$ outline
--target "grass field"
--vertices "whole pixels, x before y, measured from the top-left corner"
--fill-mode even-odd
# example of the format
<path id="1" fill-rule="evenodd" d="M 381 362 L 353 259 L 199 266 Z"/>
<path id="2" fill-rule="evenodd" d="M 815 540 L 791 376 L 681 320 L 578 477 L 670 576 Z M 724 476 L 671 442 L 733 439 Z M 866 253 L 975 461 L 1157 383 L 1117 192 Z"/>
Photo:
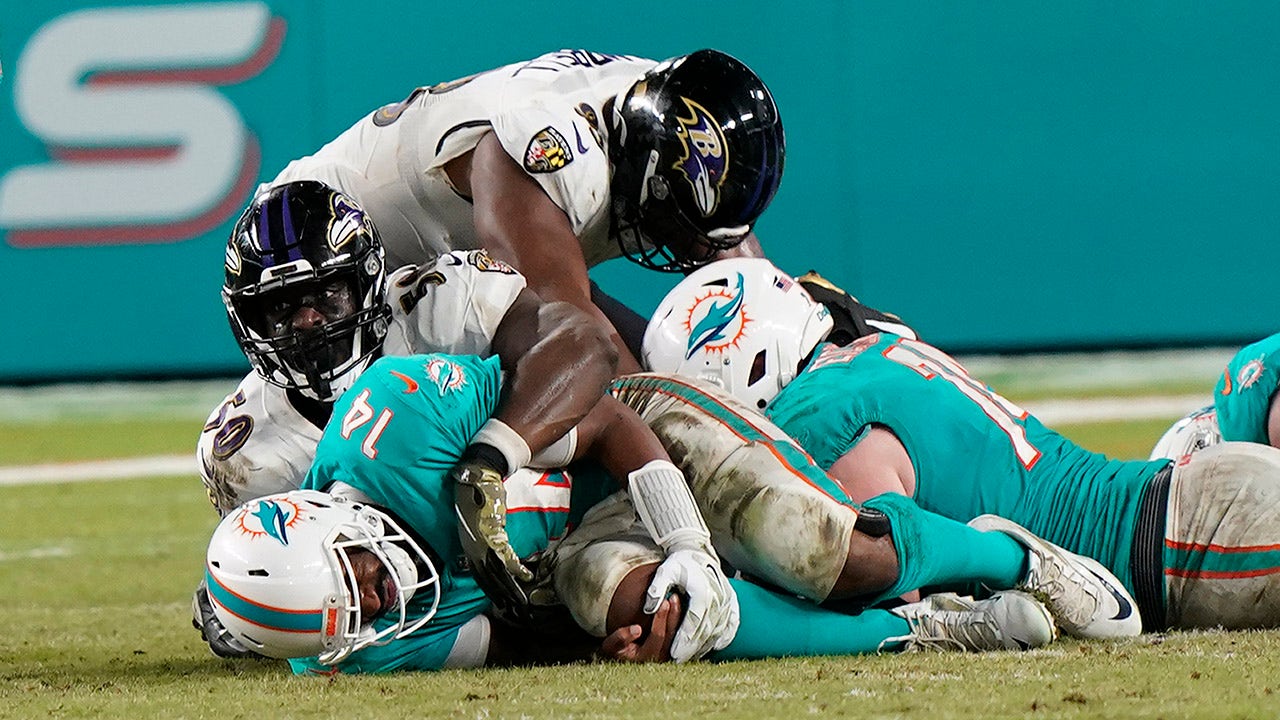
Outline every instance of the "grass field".
<path id="1" fill-rule="evenodd" d="M 238 663 L 213 659 L 189 624 L 189 596 L 198 578 L 206 537 L 216 522 L 194 475 L 0 488 L 0 718 L 75 717 L 114 718 L 157 717 L 263 718 L 306 717 L 519 717 L 736 718 L 826 716 L 886 717 L 1269 718 L 1280 716 L 1280 633 L 1172 633 L 1113 643 L 1062 642 L 1023 654 L 954 655 L 920 654 L 629 668 L 601 663 L 545 668 L 446 672 L 393 677 L 294 678 L 278 665 L 262 662 Z M 190 405 L 153 413 L 156 404 L 133 398 L 147 412 L 59 413 L 41 418 L 0 400 L 0 465 L 189 452 L 203 415 L 190 409 L 211 406 L 207 392 Z M 1124 458 L 1142 456 L 1173 417 L 1146 421 L 1095 423 L 1063 427 L 1069 436 Z M 1153 386 L 1127 388 L 1118 394 L 1169 391 L 1164 379 Z"/>

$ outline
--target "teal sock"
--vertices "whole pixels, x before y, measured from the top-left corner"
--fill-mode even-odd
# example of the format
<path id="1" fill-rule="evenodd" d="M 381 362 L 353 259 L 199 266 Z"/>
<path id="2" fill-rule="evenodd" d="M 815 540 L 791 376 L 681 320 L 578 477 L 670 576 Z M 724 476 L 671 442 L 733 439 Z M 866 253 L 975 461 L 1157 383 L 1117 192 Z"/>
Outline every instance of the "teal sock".
<path id="1" fill-rule="evenodd" d="M 906 620 L 885 610 L 867 610 L 857 615 L 849 615 L 825 609 L 809 601 L 773 592 L 749 582 L 735 579 L 730 581 L 736 592 L 740 608 L 740 626 L 734 641 L 726 648 L 709 656 L 716 660 L 751 659 L 793 656 L 845 655 L 874 653 L 884 644 L 886 650 L 898 650 L 901 643 L 885 643 L 887 639 L 905 636 L 911 631 Z"/>
<path id="2" fill-rule="evenodd" d="M 889 519 L 900 568 L 899 581 L 877 599 L 892 598 L 924 586 L 949 585 L 980 583 L 995 591 L 1014 588 L 1024 579 L 1028 570 L 1026 549 L 1011 537 L 999 532 L 981 532 L 961 523 L 921 509 L 913 500 L 902 495 L 887 493 L 866 501 L 862 506 L 883 512 Z"/>

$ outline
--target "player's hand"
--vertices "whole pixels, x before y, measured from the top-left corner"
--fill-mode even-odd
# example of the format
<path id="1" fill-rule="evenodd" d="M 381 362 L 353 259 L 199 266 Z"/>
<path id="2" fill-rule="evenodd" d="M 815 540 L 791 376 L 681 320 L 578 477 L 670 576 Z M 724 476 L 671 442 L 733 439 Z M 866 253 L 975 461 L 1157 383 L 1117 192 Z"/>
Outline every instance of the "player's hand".
<path id="1" fill-rule="evenodd" d="M 674 548 L 658 568 L 646 594 L 644 612 L 651 614 L 657 613 L 664 600 L 677 588 L 685 595 L 688 608 L 671 644 L 670 656 L 677 663 L 699 658 L 709 652 L 726 648 L 735 636 L 739 625 L 739 609 L 736 596 L 715 555 L 702 546 Z"/>
<path id="2" fill-rule="evenodd" d="M 455 509 L 459 522 L 459 536 L 463 550 L 470 562 L 477 582 L 493 602 L 500 617 L 517 618 L 524 614 L 529 605 L 528 590 L 520 584 L 532 582 L 534 575 L 522 562 L 511 545 L 506 529 L 505 490 L 501 473 L 484 463 L 472 460 L 459 463 L 449 473 L 455 484 Z"/>
<path id="3" fill-rule="evenodd" d="M 214 655 L 221 658 L 234 659 L 246 658 L 263 659 L 265 657 L 246 647 L 223 626 L 215 614 L 210 600 L 205 582 L 201 581 L 193 597 L 192 616 L 192 624 L 200 633 Z"/>
<path id="4" fill-rule="evenodd" d="M 641 625 L 631 625 L 620 628 L 605 638 L 600 650 L 603 656 L 617 661 L 635 663 L 664 662 L 671 659 L 670 644 L 681 622 L 681 603 L 678 595 L 673 595 L 659 605 L 653 617 L 649 634 L 645 636 Z"/>

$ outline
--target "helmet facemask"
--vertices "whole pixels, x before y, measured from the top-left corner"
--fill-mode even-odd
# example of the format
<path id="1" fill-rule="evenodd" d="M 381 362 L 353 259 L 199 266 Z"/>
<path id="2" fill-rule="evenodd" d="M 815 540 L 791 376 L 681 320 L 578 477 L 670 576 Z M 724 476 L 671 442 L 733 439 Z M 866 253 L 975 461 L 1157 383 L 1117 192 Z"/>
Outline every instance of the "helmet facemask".
<path id="1" fill-rule="evenodd" d="M 233 333 L 250 363 L 269 382 L 323 402 L 332 401 L 349 387 L 380 350 L 389 326 L 390 310 L 385 301 L 385 272 L 382 248 L 370 223 L 351 199 L 317 182 L 297 182 L 273 190 L 264 198 L 256 199 L 237 225 L 227 249 L 227 275 L 222 294 Z M 273 325 L 273 307 L 300 309 L 305 306 L 319 312 L 325 322 L 308 327 Z M 351 302 L 341 313 L 304 299 L 321 298 L 332 288 L 344 289 Z M 280 222 L 263 219 L 283 215 L 287 220 L 283 230 Z"/>
<path id="2" fill-rule="evenodd" d="M 367 647 L 385 644 L 408 635 L 424 626 L 434 617 L 440 598 L 439 580 L 428 554 L 388 516 L 367 506 L 356 506 L 360 511 L 360 522 L 337 525 L 324 544 L 329 558 L 336 564 L 335 569 L 344 579 L 342 601 L 332 633 L 327 626 L 324 633 L 325 652 L 317 658 L 323 664 L 334 664 Z M 364 617 L 360 600 L 359 581 L 351 560 L 351 553 L 358 550 L 370 552 L 386 571 L 392 589 L 383 598 L 382 606 L 376 617 Z M 435 592 L 429 609 L 412 623 L 408 621 L 409 604 L 419 589 L 432 586 Z M 418 556 L 416 562 L 411 552 Z"/>
<path id="3" fill-rule="evenodd" d="M 302 490 L 252 500 L 226 516 L 212 535 L 207 558 L 207 582 L 215 614 L 236 639 L 265 656 L 283 658 L 315 657 L 324 664 L 336 664 L 362 649 L 402 638 L 425 626 L 436 614 L 442 591 L 434 557 L 387 513 L 370 506 L 316 491 Z M 374 617 L 366 617 L 361 605 L 361 587 L 357 564 L 374 580 L 380 606 Z M 352 560 L 358 552 L 372 557 L 356 561 Z M 379 568 L 371 577 L 369 568 Z"/>

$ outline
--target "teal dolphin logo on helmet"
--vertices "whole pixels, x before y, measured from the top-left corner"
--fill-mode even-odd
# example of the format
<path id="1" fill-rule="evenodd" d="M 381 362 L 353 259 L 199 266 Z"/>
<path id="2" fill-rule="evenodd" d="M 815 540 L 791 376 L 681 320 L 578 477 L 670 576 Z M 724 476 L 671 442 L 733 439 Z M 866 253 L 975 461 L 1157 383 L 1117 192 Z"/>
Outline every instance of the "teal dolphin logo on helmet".
<path id="1" fill-rule="evenodd" d="M 274 501 L 264 501 L 259 503 L 257 508 L 253 515 L 260 521 L 263 532 L 278 541 L 283 545 L 288 545 L 287 529 L 289 518 L 284 509 Z"/>
<path id="2" fill-rule="evenodd" d="M 717 289 L 698 299 L 689 310 L 689 336 L 685 360 L 689 359 L 699 350 L 704 348 L 712 352 L 722 351 L 743 335 L 743 331 L 749 320 L 743 311 L 744 280 L 742 274 L 738 272 L 735 290 L 731 292 L 724 288 Z M 698 308 L 709 300 L 711 301 L 706 313 L 695 323 L 693 317 Z M 740 317 L 740 322 L 731 337 L 729 329 Z"/>

